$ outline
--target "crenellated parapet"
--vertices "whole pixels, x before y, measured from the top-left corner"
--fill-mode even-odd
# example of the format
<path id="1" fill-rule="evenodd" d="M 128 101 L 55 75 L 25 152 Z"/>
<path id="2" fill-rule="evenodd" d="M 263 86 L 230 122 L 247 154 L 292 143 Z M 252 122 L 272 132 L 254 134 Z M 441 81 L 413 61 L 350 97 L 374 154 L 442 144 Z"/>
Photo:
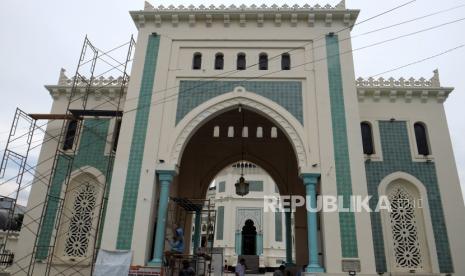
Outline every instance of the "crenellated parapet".
<path id="1" fill-rule="evenodd" d="M 116 78 L 112 76 L 106 77 L 101 76 L 96 78 L 92 81 L 92 86 L 121 86 L 123 81 L 123 77 L 121 76 Z M 58 85 L 67 86 L 72 86 L 74 81 L 74 77 L 69 77 L 65 75 L 66 70 L 65 69 L 61 69 L 59 78 L 58 83 Z M 89 81 L 89 79 L 88 79 L 84 77 L 78 79 L 78 81 L 77 85 L 80 86 L 84 86 L 88 85 Z"/>
<path id="2" fill-rule="evenodd" d="M 450 87 L 441 87 L 438 70 L 434 70 L 433 75 L 430 79 L 422 78 L 417 79 L 413 78 L 403 78 L 395 79 L 391 77 L 386 79 L 381 77 L 376 79 L 371 77 L 366 79 L 360 78 L 356 79 L 356 84 L 359 102 L 362 102 L 368 99 L 377 102 L 386 99 L 391 102 L 395 102 L 399 100 L 409 103 L 413 101 L 419 101 L 423 103 L 426 103 L 430 101 L 435 101 L 442 104 L 447 98 L 450 92 L 454 89 Z"/>
<path id="3" fill-rule="evenodd" d="M 121 76 L 116 78 L 111 76 L 107 77 L 100 76 L 92 80 L 91 90 L 90 92 L 95 99 L 96 100 L 101 100 L 102 98 L 105 100 L 115 100 L 120 93 L 123 82 L 123 77 Z M 67 77 L 65 69 L 61 69 L 57 85 L 46 85 L 45 87 L 49 92 L 52 97 L 56 100 L 63 96 L 69 97 L 71 94 L 74 81 L 75 77 Z M 90 80 L 84 77 L 78 79 L 76 87 L 77 89 L 76 93 L 83 95 L 86 91 L 86 87 L 88 86 Z M 126 93 L 127 88 L 126 86 L 123 93 Z"/>
<path id="4" fill-rule="evenodd" d="M 274 11 L 279 10 L 283 11 L 288 10 L 318 10 L 345 9 L 345 2 L 344 0 L 334 6 L 327 4 L 323 6 L 317 4 L 312 6 L 308 4 L 301 5 L 295 4 L 291 6 L 286 4 L 279 6 L 275 4 L 269 6 L 265 4 L 259 6 L 254 4 L 248 6 L 244 4 L 237 6 L 233 4 L 229 6 L 222 5 L 216 6 L 212 4 L 208 6 L 202 5 L 197 6 L 191 5 L 187 6 L 181 5 L 178 6 L 170 5 L 166 7 L 162 5 L 155 7 L 148 2 L 145 2 L 144 10 L 166 11 L 170 12 L 181 11 L 243 11 L 262 11 L 267 10 Z"/>
<path id="5" fill-rule="evenodd" d="M 271 5 L 232 5 L 228 6 L 222 5 L 217 6 L 213 5 L 207 6 L 203 5 L 197 6 L 192 5 L 188 6 L 161 6 L 155 7 L 146 1 L 144 10 L 138 11 L 132 11 L 131 15 L 138 28 L 145 27 L 146 24 L 153 24 L 157 27 L 166 26 L 177 27 L 181 24 L 185 24 L 191 27 L 202 24 L 209 28 L 215 23 L 222 23 L 224 27 L 229 27 L 233 25 L 243 27 L 255 25 L 258 27 L 263 27 L 265 21 L 272 22 L 275 27 L 287 25 L 293 27 L 305 25 L 313 27 L 317 21 L 328 27 L 335 21 L 343 21 L 344 25 L 349 26 L 355 22 L 359 11 L 346 9 L 345 0 L 333 6 L 328 4 L 323 6 L 318 4 L 312 6 L 308 4 L 302 5 L 279 5 L 275 4 Z"/>

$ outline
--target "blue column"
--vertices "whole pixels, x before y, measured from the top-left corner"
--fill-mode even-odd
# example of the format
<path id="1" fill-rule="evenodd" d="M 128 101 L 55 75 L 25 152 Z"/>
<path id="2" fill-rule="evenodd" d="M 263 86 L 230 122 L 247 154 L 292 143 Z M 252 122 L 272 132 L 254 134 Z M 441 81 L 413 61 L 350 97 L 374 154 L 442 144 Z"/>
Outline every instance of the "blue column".
<path id="1" fill-rule="evenodd" d="M 195 217 L 195 221 L 194 238 L 193 246 L 195 255 L 196 251 L 199 247 L 200 238 L 201 228 L 201 213 L 200 211 L 196 211 Z"/>
<path id="2" fill-rule="evenodd" d="M 238 256 L 242 254 L 242 235 L 241 231 L 237 230 L 235 234 L 235 247 L 236 255 Z"/>
<path id="3" fill-rule="evenodd" d="M 318 256 L 318 248 L 317 217 L 317 213 L 313 211 L 311 212 L 307 210 L 307 225 L 308 247 L 309 261 L 305 272 L 324 272 L 324 268 L 320 266 Z M 314 210 L 317 206 L 316 189 L 317 182 L 320 174 L 309 173 L 307 174 L 302 174 L 303 182 L 305 186 L 306 190 L 306 194 L 309 206 Z"/>
<path id="4" fill-rule="evenodd" d="M 168 206 L 169 196 L 169 187 L 173 179 L 174 171 L 157 171 L 159 182 L 160 189 L 159 196 L 159 201 L 157 221 L 156 234 L 154 244 L 153 259 L 149 263 L 150 267 L 151 266 L 161 267 L 162 264 L 163 252 L 165 241 L 165 236 L 166 218 Z"/>
<path id="5" fill-rule="evenodd" d="M 256 239 L 256 254 L 259 255 L 263 255 L 263 236 L 262 232 L 258 233 L 257 232 Z"/>
<path id="6" fill-rule="evenodd" d="M 292 252 L 293 254 L 292 241 L 292 228 L 291 221 L 292 223 L 291 216 L 292 213 L 290 211 L 288 212 L 284 212 L 285 214 L 286 237 L 286 264 L 288 265 L 292 265 L 293 263 Z"/>

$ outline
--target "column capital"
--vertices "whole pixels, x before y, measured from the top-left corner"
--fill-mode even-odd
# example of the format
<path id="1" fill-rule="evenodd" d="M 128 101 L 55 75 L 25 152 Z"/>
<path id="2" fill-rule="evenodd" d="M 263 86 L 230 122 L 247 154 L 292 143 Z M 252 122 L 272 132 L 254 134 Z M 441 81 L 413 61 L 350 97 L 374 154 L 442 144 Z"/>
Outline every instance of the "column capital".
<path id="1" fill-rule="evenodd" d="M 300 176 L 302 179 L 305 186 L 310 185 L 316 185 L 318 181 L 318 178 L 322 175 L 319 173 L 302 173 Z"/>
<path id="2" fill-rule="evenodd" d="M 172 170 L 156 170 L 156 173 L 158 176 L 159 181 L 167 181 L 172 182 L 173 178 L 176 174 L 176 171 Z"/>

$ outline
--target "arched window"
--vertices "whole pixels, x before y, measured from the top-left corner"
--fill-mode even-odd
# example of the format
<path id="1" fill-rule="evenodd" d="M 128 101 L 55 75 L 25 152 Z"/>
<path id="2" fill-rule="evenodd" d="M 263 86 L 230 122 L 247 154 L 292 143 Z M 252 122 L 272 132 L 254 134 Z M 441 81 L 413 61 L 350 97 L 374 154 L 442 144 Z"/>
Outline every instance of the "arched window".
<path id="1" fill-rule="evenodd" d="M 82 173 L 70 180 L 69 187 L 69 191 L 65 197 L 62 217 L 60 221 L 60 227 L 58 233 L 57 248 L 56 257 L 62 260 L 68 260 L 71 258 L 77 261 L 86 262 L 93 252 L 93 245 L 95 241 L 97 233 L 96 229 L 98 221 L 98 214 L 100 211 L 102 195 L 102 191 L 99 180 L 92 174 L 88 173 Z"/>
<path id="2" fill-rule="evenodd" d="M 259 56 L 259 70 L 268 70 L 268 57 L 266 53 L 261 53 Z"/>
<path id="3" fill-rule="evenodd" d="M 220 128 L 219 126 L 215 126 L 214 129 L 213 133 L 213 137 L 218 138 L 220 135 Z"/>
<path id="4" fill-rule="evenodd" d="M 374 153 L 373 136 L 371 124 L 367 122 L 362 122 L 361 125 L 361 130 L 363 149 L 363 153 L 369 155 L 373 154 Z"/>
<path id="5" fill-rule="evenodd" d="M 193 64 L 192 68 L 195 70 L 197 70 L 201 69 L 202 58 L 202 54 L 200 53 L 195 53 L 193 57 Z"/>
<path id="6" fill-rule="evenodd" d="M 418 154 L 423 155 L 429 155 L 430 153 L 429 145 L 428 140 L 426 128 L 424 124 L 420 122 L 416 122 L 414 125 L 414 129 L 416 141 L 417 146 Z"/>
<path id="7" fill-rule="evenodd" d="M 115 123 L 116 124 L 115 128 L 115 132 L 113 138 L 113 145 L 112 150 L 116 152 L 119 139 L 121 124 L 121 119 L 117 119 Z"/>
<path id="8" fill-rule="evenodd" d="M 228 137 L 230 138 L 234 137 L 234 128 L 233 126 L 229 126 L 228 129 Z"/>
<path id="9" fill-rule="evenodd" d="M 260 127 L 257 127 L 256 137 L 259 138 L 263 138 L 263 128 L 259 126 Z"/>
<path id="10" fill-rule="evenodd" d="M 396 179 L 387 188 L 387 195 L 390 206 L 390 211 L 385 213 L 384 222 L 386 222 L 387 231 L 390 242 L 386 245 L 388 254 L 391 256 L 390 269 L 393 272 L 409 273 L 413 270 L 420 274 L 423 272 L 431 272 L 430 259 L 427 243 L 423 208 L 419 204 L 421 198 L 418 189 L 410 183 L 402 179 Z"/>
<path id="11" fill-rule="evenodd" d="M 223 70 L 224 66 L 224 55 L 221 53 L 217 53 L 215 56 L 215 60 L 214 69 L 217 70 Z"/>
<path id="12" fill-rule="evenodd" d="M 237 56 L 237 70 L 245 70 L 246 68 L 246 55 L 243 53 L 239 53 Z"/>
<path id="13" fill-rule="evenodd" d="M 281 69 L 284 70 L 290 70 L 291 66 L 291 62 L 289 53 L 283 53 L 281 57 Z"/>
<path id="14" fill-rule="evenodd" d="M 277 129 L 276 127 L 272 127 L 271 130 L 271 138 L 277 138 L 278 134 Z"/>
<path id="15" fill-rule="evenodd" d="M 73 148 L 75 137 L 77 131 L 78 121 L 76 120 L 70 120 L 68 124 L 62 149 L 65 150 L 69 150 Z"/>
<path id="16" fill-rule="evenodd" d="M 247 138 L 248 136 L 248 127 L 246 126 L 244 126 L 242 130 L 242 137 Z"/>

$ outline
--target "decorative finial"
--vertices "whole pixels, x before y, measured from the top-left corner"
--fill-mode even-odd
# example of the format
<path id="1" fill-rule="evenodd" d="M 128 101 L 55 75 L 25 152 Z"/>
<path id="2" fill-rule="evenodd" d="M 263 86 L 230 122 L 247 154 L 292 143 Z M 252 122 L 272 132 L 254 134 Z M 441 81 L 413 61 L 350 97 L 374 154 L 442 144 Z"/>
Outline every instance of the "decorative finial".
<path id="1" fill-rule="evenodd" d="M 433 87 L 440 87 L 440 82 L 439 73 L 438 69 L 436 69 L 432 72 L 434 73 L 432 78 L 431 79 L 431 83 Z"/>
<path id="2" fill-rule="evenodd" d="M 58 82 L 58 85 L 66 85 L 67 81 L 68 78 L 67 78 L 65 74 L 66 70 L 63 68 L 61 68 Z"/>
<path id="3" fill-rule="evenodd" d="M 335 7 L 335 8 L 340 9 L 345 9 L 346 7 L 346 5 L 345 0 L 341 0 Z"/>
<path id="4" fill-rule="evenodd" d="M 145 1 L 144 6 L 144 10 L 153 10 L 154 8 L 153 4 L 152 6 L 148 1 Z"/>

